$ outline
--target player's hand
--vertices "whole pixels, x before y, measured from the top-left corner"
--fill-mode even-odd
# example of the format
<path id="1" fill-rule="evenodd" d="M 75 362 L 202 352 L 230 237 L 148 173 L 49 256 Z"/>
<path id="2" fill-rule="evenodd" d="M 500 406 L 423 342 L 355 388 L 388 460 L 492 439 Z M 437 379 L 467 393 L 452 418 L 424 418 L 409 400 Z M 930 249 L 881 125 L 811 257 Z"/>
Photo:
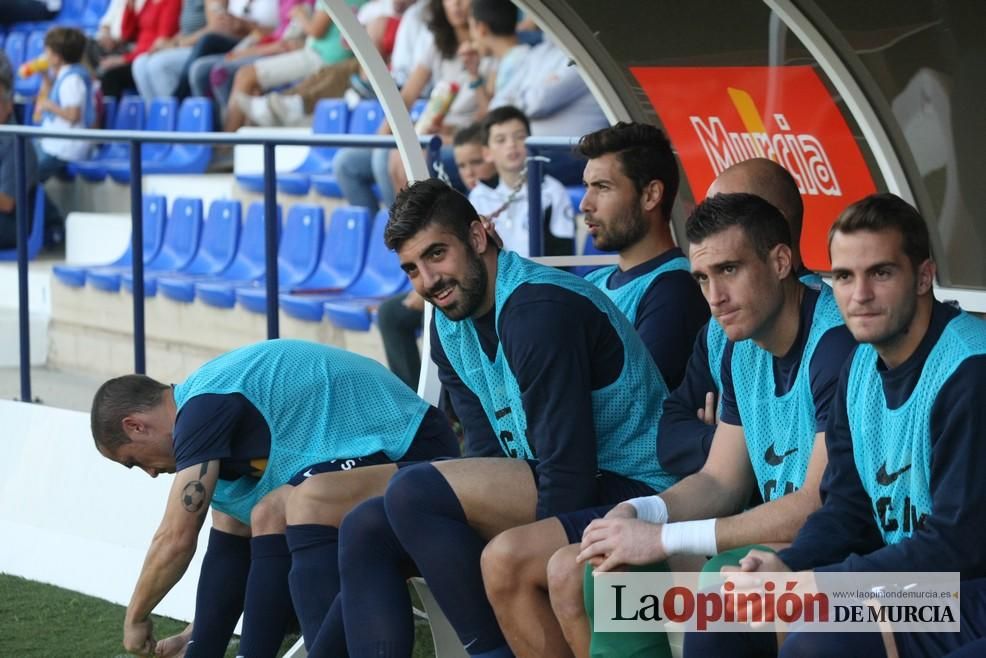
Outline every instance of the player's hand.
<path id="1" fill-rule="evenodd" d="M 602 562 L 595 566 L 597 572 L 610 571 L 621 565 L 642 565 L 662 561 L 667 557 L 661 539 L 662 525 L 639 520 L 638 519 L 596 519 L 585 530 L 581 544 L 581 551 L 577 557 L 577 562 L 593 561 L 596 557 L 604 556 Z"/>
<path id="2" fill-rule="evenodd" d="M 155 648 L 155 656 L 158 658 L 181 658 L 185 655 L 188 643 L 191 637 L 193 627 L 190 623 L 182 632 L 173 636 L 158 641 Z"/>
<path id="3" fill-rule="evenodd" d="M 739 566 L 724 566 L 721 570 L 722 573 L 734 573 L 743 572 L 747 573 L 766 572 L 791 572 L 790 568 L 780 560 L 776 553 L 753 549 L 739 561 Z"/>
<path id="4" fill-rule="evenodd" d="M 153 655 L 156 643 L 153 636 L 153 623 L 149 618 L 144 620 L 136 622 L 125 622 L 124 627 L 124 633 L 123 646 L 128 652 L 143 656 L 148 656 Z"/>
<path id="5" fill-rule="evenodd" d="M 609 519 L 636 519 L 637 515 L 636 508 L 630 504 L 625 502 L 617 505 L 606 514 L 604 518 Z"/>
<path id="6" fill-rule="evenodd" d="M 715 426 L 718 422 L 718 418 L 716 414 L 716 397 L 715 393 L 710 391 L 706 393 L 705 400 L 705 407 L 697 410 L 697 417 L 702 421 L 709 425 Z"/>

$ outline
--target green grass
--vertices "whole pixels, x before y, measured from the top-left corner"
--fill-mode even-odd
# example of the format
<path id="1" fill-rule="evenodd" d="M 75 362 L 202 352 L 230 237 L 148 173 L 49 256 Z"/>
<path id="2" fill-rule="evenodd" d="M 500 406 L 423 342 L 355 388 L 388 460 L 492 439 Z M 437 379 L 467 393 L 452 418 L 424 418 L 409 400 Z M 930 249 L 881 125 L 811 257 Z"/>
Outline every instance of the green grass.
<path id="1" fill-rule="evenodd" d="M 57 587 L 6 575 L 0 573 L 0 657 L 7 658 L 115 658 L 128 655 L 122 650 L 122 626 L 125 608 L 119 605 Z M 180 632 L 185 626 L 184 622 L 153 615 L 155 635 L 158 639 Z M 430 634 L 425 626 L 418 625 L 414 658 L 428 658 L 434 656 Z M 297 638 L 291 637 L 282 646 L 282 652 L 287 650 Z M 227 653 L 228 658 L 235 657 L 235 639 Z"/>

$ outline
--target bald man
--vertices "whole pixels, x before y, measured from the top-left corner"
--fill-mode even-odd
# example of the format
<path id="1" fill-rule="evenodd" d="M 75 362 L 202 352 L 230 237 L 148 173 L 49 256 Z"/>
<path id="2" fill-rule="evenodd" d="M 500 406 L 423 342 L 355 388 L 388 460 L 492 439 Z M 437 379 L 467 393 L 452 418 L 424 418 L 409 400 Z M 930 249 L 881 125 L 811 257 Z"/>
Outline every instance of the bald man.
<path id="1" fill-rule="evenodd" d="M 662 438 L 658 450 L 658 461 L 670 471 L 682 478 L 702 470 L 711 449 L 717 424 L 723 388 L 721 373 L 728 339 L 720 323 L 712 320 L 699 333 L 682 382 L 666 400 L 659 430 Z M 583 581 L 583 568 L 574 561 L 583 546 L 573 545 L 556 552 L 548 566 L 549 588 L 554 612 L 575 655 L 590 655 L 594 657 L 631 655 L 652 656 L 670 655 L 666 638 L 660 633 L 590 633 L 590 620 L 582 601 L 591 609 L 593 592 L 591 575 Z M 721 194 L 746 193 L 753 194 L 767 201 L 779 211 L 790 227 L 790 268 L 801 282 L 816 290 L 822 283 L 817 275 L 804 269 L 800 255 L 799 244 L 803 215 L 803 204 L 795 180 L 786 169 L 769 159 L 752 159 L 737 164 L 722 172 L 708 189 L 707 199 Z M 740 535 L 736 543 L 719 541 L 718 550 L 742 546 L 736 551 L 727 551 L 709 563 L 709 569 L 717 571 L 720 565 L 734 562 L 746 552 L 746 544 L 763 542 L 780 545 L 790 540 L 786 535 Z M 811 470 L 819 472 L 824 468 L 824 454 L 812 455 Z M 848 343 L 845 331 L 834 340 L 836 352 L 844 349 Z M 736 502 L 735 509 L 743 509 L 751 494 L 755 500 L 759 492 L 749 491 L 746 498 Z M 804 512 L 799 508 L 797 527 L 803 522 Z M 798 498 L 811 494 L 817 497 L 817 493 L 805 491 Z"/>

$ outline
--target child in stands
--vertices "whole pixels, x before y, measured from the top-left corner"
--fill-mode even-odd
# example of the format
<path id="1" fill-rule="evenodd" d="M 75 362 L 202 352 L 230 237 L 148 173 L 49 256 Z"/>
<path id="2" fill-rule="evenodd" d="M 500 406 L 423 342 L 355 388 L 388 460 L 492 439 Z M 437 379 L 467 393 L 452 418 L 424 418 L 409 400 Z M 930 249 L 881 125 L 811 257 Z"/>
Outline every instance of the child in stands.
<path id="1" fill-rule="evenodd" d="M 35 122 L 40 122 L 41 127 L 56 130 L 92 127 L 94 117 L 94 108 L 91 77 L 87 69 L 80 63 L 86 47 L 86 37 L 80 30 L 66 27 L 55 27 L 45 35 L 45 55 L 48 61 L 50 74 L 43 81 L 34 116 Z M 36 142 L 39 180 L 43 182 L 65 170 L 68 161 L 85 159 L 89 152 L 89 143 L 81 140 L 44 138 Z"/>
<path id="2" fill-rule="evenodd" d="M 488 216 L 493 222 L 505 248 L 526 257 L 530 254 L 528 223 L 528 201 L 526 180 L 527 154 L 525 143 L 530 134 L 530 125 L 525 113 L 512 106 L 503 106 L 489 112 L 483 122 L 484 134 L 484 156 L 496 169 L 497 177 L 489 181 L 481 181 L 469 192 L 469 200 L 480 215 Z M 542 178 L 542 224 L 545 255 L 573 255 L 575 234 L 574 213 L 567 191 L 559 181 L 549 175 Z"/>

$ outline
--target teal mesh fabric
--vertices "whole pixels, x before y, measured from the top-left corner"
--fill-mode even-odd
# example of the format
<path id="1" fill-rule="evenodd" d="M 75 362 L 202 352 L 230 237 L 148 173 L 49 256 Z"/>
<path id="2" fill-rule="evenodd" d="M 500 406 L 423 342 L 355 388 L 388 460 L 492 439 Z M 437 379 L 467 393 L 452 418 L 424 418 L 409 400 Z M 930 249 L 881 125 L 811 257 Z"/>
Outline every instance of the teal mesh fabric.
<path id="1" fill-rule="evenodd" d="M 820 339 L 828 330 L 843 323 L 830 287 L 826 285 L 821 288 L 794 385 L 782 396 L 776 396 L 772 355 L 749 339 L 734 344 L 731 363 L 734 390 L 750 458 L 765 503 L 802 487 L 813 446 L 816 432 L 815 408 L 810 379 L 810 362 Z"/>
<path id="2" fill-rule="evenodd" d="M 718 407 L 721 412 L 721 401 L 722 387 L 721 374 L 722 362 L 727 341 L 727 336 L 719 323 L 714 318 L 709 320 L 706 338 L 709 370 L 717 389 L 719 403 Z M 820 290 L 822 285 L 822 278 L 813 272 L 806 272 L 799 277 L 800 282 L 816 290 Z"/>
<path id="3" fill-rule="evenodd" d="M 271 340 L 244 347 L 218 357 L 202 366 L 174 389 L 175 401 L 179 411 L 188 400 L 198 395 L 240 393 L 256 407 L 268 424 L 271 435 L 271 450 L 266 469 L 260 479 L 244 477 L 234 481 L 219 480 L 213 499 L 213 507 L 248 524 L 251 509 L 264 495 L 284 484 L 300 470 L 315 463 L 341 458 L 363 456 L 382 451 L 392 459 L 398 459 L 407 451 L 429 406 L 383 366 L 373 360 L 339 349 L 298 340 Z"/>
<path id="4" fill-rule="evenodd" d="M 641 301 L 653 281 L 663 274 L 673 271 L 690 271 L 689 261 L 683 257 L 677 257 L 663 264 L 652 271 L 635 279 L 616 289 L 609 289 L 606 284 L 610 277 L 616 270 L 616 266 L 611 266 L 592 271 L 584 278 L 595 285 L 606 294 L 627 317 L 631 324 L 635 325 L 638 308 Z"/>
<path id="5" fill-rule="evenodd" d="M 607 316 L 622 340 L 625 354 L 624 367 L 618 379 L 607 387 L 592 392 L 598 467 L 645 483 L 659 491 L 673 484 L 676 478 L 662 470 L 656 458 L 656 443 L 649 438 L 656 436 L 667 388 L 652 359 L 631 324 L 613 303 L 593 285 L 579 277 L 535 263 L 506 250 L 498 255 L 495 308 L 497 328 L 501 310 L 513 291 L 522 284 L 551 284 L 574 291 L 586 297 Z M 527 437 L 527 421 L 518 384 L 499 345 L 495 360 L 491 363 L 482 350 L 472 320 L 453 321 L 436 312 L 435 323 L 439 338 L 451 365 L 465 385 L 477 395 L 506 455 L 526 459 L 536 458 Z"/>
<path id="6" fill-rule="evenodd" d="M 931 411 L 941 387 L 966 359 L 986 353 L 986 323 L 962 312 L 948 324 L 926 360 L 917 384 L 907 401 L 897 409 L 888 409 L 881 379 L 877 370 L 877 354 L 872 345 L 862 344 L 857 348 L 850 371 L 847 390 L 847 408 L 855 461 L 863 485 L 873 504 L 873 513 L 886 543 L 893 544 L 912 535 L 919 527 L 924 516 L 932 512 L 930 488 L 931 445 L 930 428 Z"/>

